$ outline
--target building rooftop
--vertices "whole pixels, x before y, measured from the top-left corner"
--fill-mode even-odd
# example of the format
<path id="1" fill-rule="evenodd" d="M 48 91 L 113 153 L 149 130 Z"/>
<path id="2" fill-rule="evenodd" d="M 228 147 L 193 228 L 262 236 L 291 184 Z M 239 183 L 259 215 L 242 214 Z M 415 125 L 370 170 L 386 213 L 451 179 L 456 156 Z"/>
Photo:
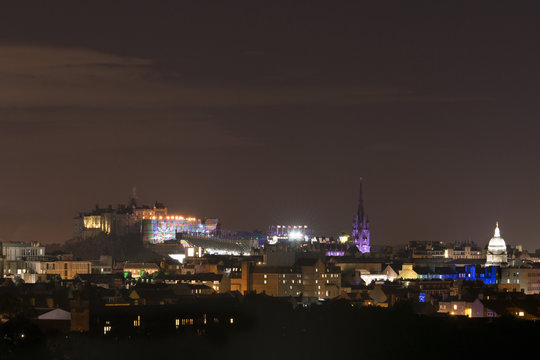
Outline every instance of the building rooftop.
<path id="1" fill-rule="evenodd" d="M 301 273 L 301 269 L 299 267 L 295 266 L 274 266 L 258 265 L 253 268 L 253 273 L 277 273 L 281 274 L 290 273 Z"/>

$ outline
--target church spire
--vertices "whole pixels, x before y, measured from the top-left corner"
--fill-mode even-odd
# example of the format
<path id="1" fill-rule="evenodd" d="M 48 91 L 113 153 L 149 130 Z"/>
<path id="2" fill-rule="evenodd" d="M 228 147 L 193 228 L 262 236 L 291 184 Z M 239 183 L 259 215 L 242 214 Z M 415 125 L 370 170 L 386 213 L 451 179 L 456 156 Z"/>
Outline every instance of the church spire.
<path id="1" fill-rule="evenodd" d="M 363 198 L 363 190 L 362 188 L 363 178 L 360 178 L 359 195 L 358 208 L 357 215 L 360 222 L 361 222 L 364 217 Z"/>
<path id="2" fill-rule="evenodd" d="M 369 221 L 364 211 L 363 202 L 363 180 L 364 179 L 360 178 L 359 190 L 358 207 L 357 213 L 354 217 L 352 227 L 352 236 L 353 242 L 361 253 L 370 253 L 370 238 Z"/>

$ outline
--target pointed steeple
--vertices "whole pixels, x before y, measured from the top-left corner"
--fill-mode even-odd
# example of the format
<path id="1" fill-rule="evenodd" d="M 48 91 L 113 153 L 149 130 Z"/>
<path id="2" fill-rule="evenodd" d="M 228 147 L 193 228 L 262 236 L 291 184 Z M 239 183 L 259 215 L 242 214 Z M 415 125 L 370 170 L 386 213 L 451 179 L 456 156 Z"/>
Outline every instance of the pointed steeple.
<path id="1" fill-rule="evenodd" d="M 137 199 L 136 186 L 133 186 L 132 191 L 132 195 L 130 199 L 129 203 L 132 208 L 136 208 L 137 203 Z"/>
<path id="2" fill-rule="evenodd" d="M 363 202 L 363 180 L 364 179 L 360 178 L 359 190 L 358 207 L 357 213 L 354 217 L 352 227 L 352 241 L 356 246 L 358 250 L 363 253 L 370 253 L 370 238 L 369 221 L 364 211 Z"/>
<path id="3" fill-rule="evenodd" d="M 362 188 L 363 178 L 360 178 L 359 194 L 358 209 L 357 214 L 359 222 L 361 222 L 362 221 L 364 217 L 363 198 L 363 190 Z"/>

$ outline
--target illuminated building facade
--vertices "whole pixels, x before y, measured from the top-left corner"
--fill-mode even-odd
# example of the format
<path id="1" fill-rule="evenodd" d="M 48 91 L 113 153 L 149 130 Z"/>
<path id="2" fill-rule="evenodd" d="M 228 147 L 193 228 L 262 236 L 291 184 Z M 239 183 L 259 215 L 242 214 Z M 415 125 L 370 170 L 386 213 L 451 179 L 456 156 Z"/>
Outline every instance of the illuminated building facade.
<path id="1" fill-rule="evenodd" d="M 120 205 L 115 209 L 111 206 L 104 208 L 96 207 L 92 212 L 82 213 L 75 219 L 75 237 L 84 239 L 94 237 L 102 234 L 123 236 L 130 234 L 140 234 L 145 242 L 154 243 L 154 244 L 176 239 L 176 233 L 191 234 L 201 236 L 207 236 L 215 231 L 218 225 L 218 219 L 208 219 L 203 221 L 196 218 L 169 214 L 167 207 L 157 202 L 152 206 L 138 206 L 133 198 L 128 206 Z"/>
<path id="2" fill-rule="evenodd" d="M 45 256 L 45 247 L 37 243 L 13 243 L 5 242 L 7 243 L 2 243 L 1 254 L 5 259 L 9 261 L 24 260 L 37 259 Z"/>
<path id="3" fill-rule="evenodd" d="M 243 292 L 249 292 L 264 293 L 271 296 L 296 296 L 309 297 L 323 299 L 328 299 L 337 297 L 341 291 L 341 272 L 339 268 L 331 264 L 325 264 L 319 259 L 310 259 L 300 259 L 292 266 L 281 266 L 255 265 L 245 261 L 242 265 L 241 282 L 240 290 Z"/>
<path id="4" fill-rule="evenodd" d="M 111 206 L 104 208 L 97 207 L 92 211 L 85 213 L 81 213 L 75 219 L 75 238 L 91 238 L 101 234 L 114 235 L 124 236 L 122 235 L 141 233 L 141 227 L 140 223 L 143 219 L 162 218 L 168 216 L 168 209 L 162 204 L 156 202 L 153 207 L 147 206 L 138 206 L 133 198 L 129 206 L 123 205 L 119 205 L 116 209 Z"/>
<path id="5" fill-rule="evenodd" d="M 262 266 L 257 266 L 253 268 L 251 275 L 251 289 L 257 293 L 264 293 L 270 296 L 299 296 L 302 292 L 302 277 L 301 270 L 297 267 Z"/>
<path id="6" fill-rule="evenodd" d="M 40 266 L 41 274 L 54 275 L 58 275 L 64 280 L 70 280 L 74 279 L 76 275 L 85 274 L 91 274 L 92 268 L 92 261 L 52 261 L 50 262 L 41 262 Z"/>
<path id="7" fill-rule="evenodd" d="M 292 241 L 307 241 L 311 238 L 312 234 L 310 230 L 307 225 L 273 225 L 269 227 L 268 240 L 269 244 L 276 244 L 279 240 Z"/>
<path id="8" fill-rule="evenodd" d="M 536 294 L 540 294 L 540 267 L 517 267 L 501 268 L 501 278 L 499 287 L 508 291 L 514 291 L 521 292 L 528 295 Z"/>
<path id="9" fill-rule="evenodd" d="M 216 230 L 218 223 L 218 219 L 208 219 L 203 222 L 201 219 L 191 218 L 185 218 L 182 216 L 166 216 L 159 219 L 145 219 L 141 220 L 143 241 L 155 244 L 164 242 L 164 241 L 176 239 L 176 234 L 179 233 L 201 236 L 208 236 Z"/>
<path id="10" fill-rule="evenodd" d="M 126 262 L 123 269 L 124 273 L 130 273 L 132 278 L 139 278 L 145 274 L 150 275 L 160 270 L 159 266 L 154 263 L 147 263 L 141 262 L 143 263 L 133 262 Z"/>
<path id="11" fill-rule="evenodd" d="M 471 242 L 466 242 L 446 244 L 440 241 L 409 241 L 406 249 L 410 257 L 414 259 L 434 259 L 469 260 L 480 260 L 486 258 L 486 252 L 480 248 L 475 244 Z"/>
<path id="12" fill-rule="evenodd" d="M 362 180 L 360 182 L 359 198 L 357 214 L 353 217 L 352 234 L 352 240 L 353 242 L 361 253 L 370 253 L 370 238 L 369 221 L 367 216 L 364 212 L 363 203 Z"/>
<path id="13" fill-rule="evenodd" d="M 497 221 L 494 235 L 488 245 L 487 257 L 486 262 L 486 266 L 499 266 L 507 264 L 507 250 L 506 245 L 504 240 L 501 236 L 499 227 Z"/>

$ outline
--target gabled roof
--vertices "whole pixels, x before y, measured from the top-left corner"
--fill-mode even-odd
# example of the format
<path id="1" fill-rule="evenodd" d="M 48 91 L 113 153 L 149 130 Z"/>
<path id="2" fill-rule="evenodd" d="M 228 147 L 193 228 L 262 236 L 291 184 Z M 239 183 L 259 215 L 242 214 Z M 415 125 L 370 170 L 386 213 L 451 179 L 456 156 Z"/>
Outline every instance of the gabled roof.
<path id="1" fill-rule="evenodd" d="M 71 313 L 67 311 L 58 308 L 55 309 L 38 316 L 38 320 L 71 320 Z"/>

